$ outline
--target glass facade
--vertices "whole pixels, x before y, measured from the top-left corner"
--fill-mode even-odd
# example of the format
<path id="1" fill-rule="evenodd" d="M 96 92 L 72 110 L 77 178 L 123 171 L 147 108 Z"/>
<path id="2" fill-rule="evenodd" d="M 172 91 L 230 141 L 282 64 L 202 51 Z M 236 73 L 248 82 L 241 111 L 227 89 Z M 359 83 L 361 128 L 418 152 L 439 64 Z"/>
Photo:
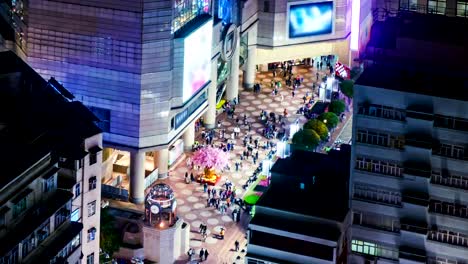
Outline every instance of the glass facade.
<path id="1" fill-rule="evenodd" d="M 174 2 L 173 15 L 173 19 L 172 32 L 175 32 L 197 16 L 203 14 L 209 14 L 211 10 L 210 11 L 211 1 L 209 0 L 176 0 Z"/>

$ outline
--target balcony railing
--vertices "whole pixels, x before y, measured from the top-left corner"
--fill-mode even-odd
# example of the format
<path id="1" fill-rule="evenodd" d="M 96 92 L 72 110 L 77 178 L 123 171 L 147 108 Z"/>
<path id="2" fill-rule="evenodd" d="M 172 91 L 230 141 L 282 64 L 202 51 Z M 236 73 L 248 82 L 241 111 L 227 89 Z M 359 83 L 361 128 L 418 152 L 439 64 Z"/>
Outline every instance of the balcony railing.
<path id="1" fill-rule="evenodd" d="M 427 239 L 430 240 L 448 244 L 464 247 L 468 248 L 468 238 L 466 235 L 458 233 L 447 231 L 439 231 L 435 230 L 437 231 L 429 231 L 428 234 Z"/>
<path id="2" fill-rule="evenodd" d="M 400 228 L 399 225 L 388 226 L 376 223 L 365 219 L 366 218 L 362 219 L 354 218 L 353 220 L 353 224 L 369 228 L 385 231 L 394 233 L 398 233 L 400 232 Z"/>
<path id="3" fill-rule="evenodd" d="M 429 211 L 435 213 L 446 215 L 463 218 L 468 219 L 468 209 L 466 206 L 449 203 L 436 201 L 431 201 L 429 208 Z"/>
<path id="4" fill-rule="evenodd" d="M 400 207 L 401 205 L 401 199 L 402 198 L 389 195 L 380 195 L 376 193 L 369 193 L 355 192 L 353 197 L 358 200 L 369 201 L 373 203 L 381 204 Z"/>
<path id="5" fill-rule="evenodd" d="M 431 183 L 461 189 L 468 190 L 468 178 L 463 177 L 459 176 L 449 176 L 445 177 L 441 175 L 433 174 L 431 176 Z"/>

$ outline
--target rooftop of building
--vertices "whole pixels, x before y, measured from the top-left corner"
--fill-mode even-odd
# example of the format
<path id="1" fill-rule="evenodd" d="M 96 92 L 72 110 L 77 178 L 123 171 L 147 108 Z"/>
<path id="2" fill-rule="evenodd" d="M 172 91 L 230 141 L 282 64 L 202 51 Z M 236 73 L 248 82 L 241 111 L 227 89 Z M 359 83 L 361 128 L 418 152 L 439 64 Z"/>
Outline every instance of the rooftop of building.
<path id="1" fill-rule="evenodd" d="M 331 241 L 337 241 L 340 237 L 341 231 L 337 225 L 333 226 L 323 223 L 314 222 L 304 218 L 296 218 L 292 216 L 271 213 L 256 212 L 255 215 L 250 222 L 250 225 L 256 225 L 297 234 L 301 234 L 307 236 L 319 238 Z"/>
<path id="2" fill-rule="evenodd" d="M 52 151 L 61 156 L 74 158 L 82 154 L 83 150 L 82 141 L 101 132 L 94 122 L 96 118 L 86 107 L 79 102 L 69 100 L 62 95 L 57 88 L 53 87 L 23 61 L 13 53 L 9 51 L 0 53 L 0 106 L 0 147 L 2 151 L 0 155 L 0 165 L 2 172 L 0 179 L 0 189 L 29 168 L 40 159 Z"/>
<path id="3" fill-rule="evenodd" d="M 468 76 L 466 73 L 446 71 L 438 68 L 420 64 L 402 62 L 398 64 L 375 64 L 367 66 L 356 82 L 357 85 L 367 86 L 387 89 L 404 92 L 458 100 L 468 100 Z"/>
<path id="4" fill-rule="evenodd" d="M 340 151 L 336 150 L 332 150 L 327 154 L 298 150 L 293 152 L 292 156 L 285 159 L 278 160 L 271 169 L 272 175 L 272 182 L 269 188 L 258 201 L 257 206 L 261 206 L 284 211 L 342 222 L 346 216 L 348 211 L 348 194 L 349 172 L 351 149 L 349 145 L 343 145 Z"/>
<path id="5" fill-rule="evenodd" d="M 431 42 L 465 46 L 468 44 L 468 19 L 459 17 L 452 17 L 434 14 L 423 14 L 414 12 L 400 11 L 397 16 L 393 17 L 389 16 L 383 21 L 375 21 L 372 27 L 371 34 L 371 38 L 368 45 L 375 47 L 391 49 L 396 47 L 398 38 L 408 38 L 427 41 Z"/>

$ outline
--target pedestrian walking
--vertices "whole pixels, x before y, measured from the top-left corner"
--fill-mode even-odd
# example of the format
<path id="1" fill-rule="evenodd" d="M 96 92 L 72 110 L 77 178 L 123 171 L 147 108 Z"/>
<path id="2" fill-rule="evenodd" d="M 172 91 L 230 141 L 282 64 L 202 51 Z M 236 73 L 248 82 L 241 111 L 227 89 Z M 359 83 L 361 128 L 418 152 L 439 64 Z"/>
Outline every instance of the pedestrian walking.
<path id="1" fill-rule="evenodd" d="M 236 252 L 239 251 L 239 245 L 240 245 L 239 241 L 236 240 L 234 244 L 235 244 L 235 250 Z"/>
<path id="2" fill-rule="evenodd" d="M 205 249 L 204 254 L 204 260 L 208 260 L 207 259 L 209 255 L 208 251 L 209 250 Z"/>
<path id="3" fill-rule="evenodd" d="M 199 253 L 199 257 L 202 262 L 205 255 L 205 251 L 202 247 Z"/>

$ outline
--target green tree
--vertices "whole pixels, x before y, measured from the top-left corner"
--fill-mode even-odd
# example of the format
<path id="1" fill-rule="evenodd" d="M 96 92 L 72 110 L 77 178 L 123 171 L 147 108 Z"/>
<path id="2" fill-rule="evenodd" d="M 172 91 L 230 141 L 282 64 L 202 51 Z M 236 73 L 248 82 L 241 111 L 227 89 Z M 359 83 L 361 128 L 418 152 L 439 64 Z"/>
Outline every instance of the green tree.
<path id="1" fill-rule="evenodd" d="M 354 88 L 353 90 L 354 85 L 354 81 L 350 80 L 345 80 L 340 83 L 340 89 L 343 94 L 347 97 L 349 98 L 353 98 L 353 94 Z"/>
<path id="2" fill-rule="evenodd" d="M 320 137 L 319 136 L 314 130 L 308 129 L 302 129 L 297 132 L 294 135 L 292 139 L 293 144 L 297 147 L 302 149 L 311 150 L 315 149 L 318 145 L 320 141 Z"/>
<path id="3" fill-rule="evenodd" d="M 329 133 L 327 126 L 321 121 L 317 119 L 312 119 L 310 120 L 304 124 L 304 130 L 314 130 L 321 140 L 325 140 L 328 136 L 328 131 Z"/>
<path id="4" fill-rule="evenodd" d="M 324 112 L 317 118 L 321 121 L 326 125 L 328 129 L 332 129 L 336 127 L 337 126 L 339 122 L 339 118 L 338 117 L 335 113 L 331 112 Z"/>
<path id="5" fill-rule="evenodd" d="M 343 100 L 333 100 L 328 107 L 328 111 L 331 112 L 336 113 L 334 114 L 339 115 L 345 111 L 346 106 Z"/>
<path id="6" fill-rule="evenodd" d="M 118 231 L 115 227 L 115 217 L 109 213 L 108 209 L 101 209 L 100 238 L 100 246 L 104 252 L 108 253 L 111 257 L 114 252 L 118 251 L 122 243 L 121 237 Z"/>

